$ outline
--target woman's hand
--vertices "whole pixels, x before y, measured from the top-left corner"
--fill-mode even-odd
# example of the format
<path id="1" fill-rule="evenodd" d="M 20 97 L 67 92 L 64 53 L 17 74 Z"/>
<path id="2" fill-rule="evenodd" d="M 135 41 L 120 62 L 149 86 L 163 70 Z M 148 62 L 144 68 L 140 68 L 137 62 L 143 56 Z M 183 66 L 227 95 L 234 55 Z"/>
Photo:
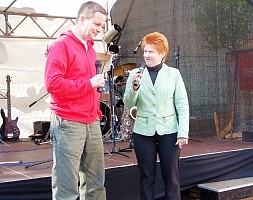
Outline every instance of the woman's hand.
<path id="1" fill-rule="evenodd" d="M 139 88 L 141 79 L 143 75 L 144 74 L 142 74 L 138 72 L 137 73 L 133 75 L 132 82 L 132 86 L 134 91 L 137 91 Z"/>
<path id="2" fill-rule="evenodd" d="M 180 139 L 180 136 L 177 140 L 176 144 L 174 145 L 178 145 L 181 150 L 182 148 L 182 146 L 188 144 L 188 139 L 187 138 L 183 138 L 181 137 Z"/>

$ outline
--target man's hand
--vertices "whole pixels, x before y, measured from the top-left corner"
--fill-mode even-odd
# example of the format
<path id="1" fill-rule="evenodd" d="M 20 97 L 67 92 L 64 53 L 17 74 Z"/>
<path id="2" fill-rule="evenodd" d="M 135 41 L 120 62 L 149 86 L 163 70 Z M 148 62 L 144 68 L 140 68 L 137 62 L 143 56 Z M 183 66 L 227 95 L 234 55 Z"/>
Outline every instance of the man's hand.
<path id="1" fill-rule="evenodd" d="M 99 88 L 97 87 L 104 87 L 105 86 L 105 82 L 104 75 L 102 74 L 98 74 L 96 75 L 90 79 L 91 84 L 93 88 L 95 87 Z"/>

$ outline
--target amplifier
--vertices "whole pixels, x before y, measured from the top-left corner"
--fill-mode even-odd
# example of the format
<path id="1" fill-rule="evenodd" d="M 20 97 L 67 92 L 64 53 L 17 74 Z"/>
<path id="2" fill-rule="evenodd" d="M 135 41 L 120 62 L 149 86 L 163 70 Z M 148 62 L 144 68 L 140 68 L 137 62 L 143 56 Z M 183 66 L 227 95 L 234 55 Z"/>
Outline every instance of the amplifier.
<path id="1" fill-rule="evenodd" d="M 48 121 L 35 121 L 37 122 L 33 122 L 34 132 L 34 134 L 43 134 L 43 136 L 47 136 L 46 135 L 49 130 L 50 126 L 50 122 Z"/>

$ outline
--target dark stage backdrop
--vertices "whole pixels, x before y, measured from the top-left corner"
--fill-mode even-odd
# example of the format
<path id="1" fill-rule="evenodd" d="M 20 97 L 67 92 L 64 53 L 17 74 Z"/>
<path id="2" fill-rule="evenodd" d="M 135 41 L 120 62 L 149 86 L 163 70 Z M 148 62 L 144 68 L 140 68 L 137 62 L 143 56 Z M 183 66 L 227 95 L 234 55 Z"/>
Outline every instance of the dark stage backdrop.
<path id="1" fill-rule="evenodd" d="M 180 158 L 180 175 L 181 189 L 182 191 L 197 185 L 197 184 L 207 182 L 227 180 L 236 178 L 253 177 L 253 149 L 243 149 L 245 150 L 240 150 L 211 154 Z M 106 169 L 106 181 L 105 185 L 107 189 L 107 200 L 138 200 L 139 193 L 138 174 L 138 169 L 136 165 L 132 165 L 116 168 Z M 0 183 L 0 200 L 51 200 L 51 176 L 42 178 L 11 182 Z M 155 189 L 155 196 L 158 198 L 163 196 L 163 184 L 161 176 L 160 167 L 158 162 L 157 167 L 157 175 Z"/>
<path id="2" fill-rule="evenodd" d="M 190 109 L 191 121 L 194 125 L 190 127 L 190 131 L 197 133 L 210 132 L 216 132 L 214 117 L 215 112 L 221 116 L 216 122 L 220 130 L 221 137 L 224 137 L 223 130 L 226 131 L 225 127 L 229 127 L 228 133 L 236 133 L 245 130 L 244 124 L 249 120 L 253 119 L 253 101 L 252 76 L 253 72 L 252 61 L 250 65 L 248 58 L 253 55 L 253 24 L 252 19 L 253 7 L 245 0 L 235 0 L 231 1 L 217 0 L 145 0 L 145 6 L 142 0 L 117 0 L 111 11 L 112 22 L 123 28 L 121 35 L 117 38 L 116 42 L 120 47 L 120 58 L 117 65 L 135 63 L 139 66 L 143 58 L 143 52 L 140 47 L 135 55 L 135 48 L 146 34 L 156 31 L 163 33 L 168 39 L 170 47 L 170 54 L 165 62 L 170 66 L 180 69 L 188 94 Z M 230 117 L 229 121 L 224 120 L 228 114 Z M 238 60 L 241 58 L 246 60 Z"/>

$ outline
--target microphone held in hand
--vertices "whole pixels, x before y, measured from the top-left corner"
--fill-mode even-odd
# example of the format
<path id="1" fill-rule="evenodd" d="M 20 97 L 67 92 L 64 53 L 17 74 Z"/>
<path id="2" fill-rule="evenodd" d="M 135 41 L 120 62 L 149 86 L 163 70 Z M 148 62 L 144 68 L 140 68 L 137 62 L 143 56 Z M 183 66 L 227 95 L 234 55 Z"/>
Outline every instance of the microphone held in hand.
<path id="1" fill-rule="evenodd" d="M 145 64 L 146 63 L 142 62 L 140 68 L 139 67 L 139 72 L 137 73 L 143 74 L 143 72 L 145 68 Z M 135 80 L 134 81 L 134 85 L 135 87 L 139 86 L 140 82 L 140 77 L 139 77 Z"/>
<path id="2" fill-rule="evenodd" d="M 101 74 L 102 72 L 102 64 L 101 60 L 96 60 L 95 63 L 96 70 L 96 74 Z M 97 88 L 97 91 L 100 93 L 104 92 L 103 91 L 103 89 L 104 88 L 101 87 Z"/>
<path id="3" fill-rule="evenodd" d="M 95 62 L 96 72 L 97 74 L 101 74 L 102 72 L 102 64 L 101 60 L 96 60 Z"/>
<path id="4" fill-rule="evenodd" d="M 140 80 L 139 76 L 138 78 L 134 80 L 134 85 L 136 88 L 139 84 Z"/>

